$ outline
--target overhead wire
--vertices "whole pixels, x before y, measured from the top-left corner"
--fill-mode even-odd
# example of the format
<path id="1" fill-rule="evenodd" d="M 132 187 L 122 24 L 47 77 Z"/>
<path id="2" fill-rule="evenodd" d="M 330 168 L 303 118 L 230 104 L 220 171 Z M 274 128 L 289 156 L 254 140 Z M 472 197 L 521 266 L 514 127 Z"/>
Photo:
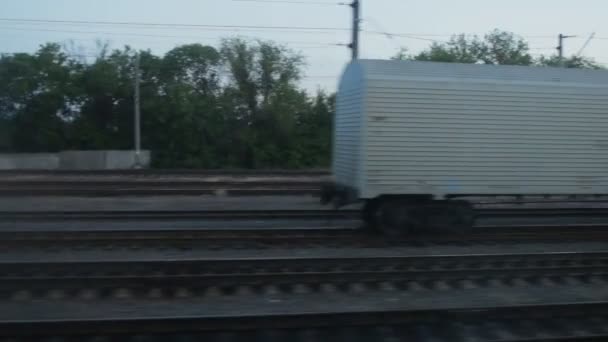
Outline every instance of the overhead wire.
<path id="1" fill-rule="evenodd" d="M 348 31 L 351 29 L 336 27 L 318 27 L 296 26 L 276 26 L 254 25 L 230 25 L 208 24 L 188 24 L 166 23 L 142 22 L 123 22 L 101 21 L 64 20 L 36 19 L 0 18 L 0 21 L 9 22 L 34 23 L 61 24 L 92 25 L 112 25 L 119 26 L 142 27 L 185 28 L 210 29 L 251 29 L 274 30 L 317 31 Z"/>
<path id="2" fill-rule="evenodd" d="M 212 29 L 226 30 L 230 29 L 261 30 L 279 30 L 302 31 L 321 31 L 348 32 L 351 28 L 335 27 L 284 26 L 246 25 L 194 24 L 169 23 L 149 22 L 90 21 L 80 20 L 31 19 L 23 18 L 0 18 L 0 21 L 16 23 L 43 24 L 74 25 L 107 25 L 126 26 L 140 28 L 158 28 L 214 30 Z M 385 30 L 377 31 L 368 31 L 367 32 L 373 34 L 397 36 L 409 38 L 420 39 L 428 37 L 450 37 L 458 34 L 433 33 L 399 32 L 390 32 Z M 315 2 L 296 1 L 284 0 L 234 0 L 232 1 L 255 2 L 298 3 L 314 4 Z M 556 39 L 555 35 L 522 35 L 523 38 L 532 39 Z M 333 3 L 317 2 L 317 3 L 337 5 L 346 3 L 335 2 Z M 608 37 L 595 37 L 595 39 L 608 40 Z M 481 35 L 477 33 L 462 33 L 466 35 Z"/>
<path id="3" fill-rule="evenodd" d="M 223 37 L 219 36 L 215 37 L 192 35 L 170 35 L 124 32 L 92 31 L 61 29 L 57 29 L 22 27 L 14 27 L 0 26 L 0 29 L 23 31 L 29 31 L 52 32 L 65 33 L 88 34 L 98 35 L 121 36 L 164 38 L 174 38 L 200 40 L 219 40 Z M 341 43 L 325 43 L 302 41 L 289 41 L 272 39 L 279 43 L 287 44 L 291 47 L 299 49 L 318 49 L 334 47 L 342 47 L 346 45 Z M 443 40 L 433 39 L 406 34 L 399 33 L 399 34 L 382 31 L 373 31 L 365 30 L 361 32 L 372 34 L 379 34 L 387 37 L 392 40 L 395 37 L 441 43 L 448 42 Z M 554 47 L 540 47 L 538 48 L 530 48 L 530 50 L 550 50 Z M 237 36 L 241 38 L 256 39 L 259 37 L 251 36 Z"/>
<path id="4" fill-rule="evenodd" d="M 29 31 L 86 34 L 97 35 L 142 37 L 163 38 L 174 38 L 198 40 L 219 40 L 224 37 L 219 36 L 214 37 L 193 35 L 176 35 L 154 34 L 127 32 L 89 31 L 62 29 L 35 28 L 27 27 L 14 27 L 0 26 L 0 30 Z M 287 44 L 291 47 L 302 49 L 316 49 L 334 47 L 342 47 L 347 45 L 342 43 L 325 43 L 302 41 L 292 41 L 271 39 L 278 43 Z M 393 33 L 382 31 L 375 31 L 363 30 L 362 33 L 381 35 L 391 39 L 395 37 L 439 43 L 446 43 L 447 41 L 416 36 L 408 34 L 398 33 Z M 531 47 L 530 50 L 551 50 L 555 47 Z M 257 39 L 260 37 L 252 36 L 242 36 L 240 35 L 236 38 Z"/>
<path id="5" fill-rule="evenodd" d="M 556 48 L 554 47 L 533 47 L 529 48 L 529 50 L 553 50 Z"/>
<path id="6" fill-rule="evenodd" d="M 370 16 L 366 16 L 362 21 L 364 24 L 369 23 L 379 29 L 382 34 L 382 35 L 388 42 L 392 47 L 393 49 L 398 50 L 402 48 L 399 45 L 395 40 L 393 36 L 384 29 L 383 25 L 382 25 Z"/>
<path id="7" fill-rule="evenodd" d="M 444 43 L 448 41 L 429 38 L 427 38 L 415 35 L 410 34 L 392 33 L 388 33 L 393 37 L 398 37 L 411 39 L 439 43 Z M 367 31 L 369 33 L 378 34 L 382 34 L 381 32 Z"/>
<path id="8" fill-rule="evenodd" d="M 47 27 L 0 27 L 0 29 L 28 31 L 56 32 L 86 34 L 94 34 L 141 37 L 168 38 L 208 39 L 221 39 L 221 37 L 210 37 L 158 34 L 126 32 L 119 32 L 85 31 L 80 30 L 48 28 L 48 25 L 71 26 L 115 26 L 134 29 L 154 29 L 220 31 L 238 32 L 243 31 L 271 31 L 275 33 L 303 33 L 314 34 L 348 32 L 350 28 L 317 26 L 278 26 L 256 25 L 229 25 L 207 24 L 191 24 L 148 22 L 93 21 L 77 20 L 36 19 L 16 18 L 0 18 L 0 22 L 12 25 L 28 25 L 32 26 L 47 25 Z M 419 33 L 402 33 L 390 32 L 379 26 L 379 30 L 362 30 L 362 33 L 384 36 L 392 40 L 394 37 L 439 43 L 446 43 L 446 40 L 437 39 L 431 37 L 451 37 L 455 34 Z M 333 2 L 325 2 L 315 1 L 311 2 L 294 0 L 232 0 L 242 2 L 249 2 L 307 4 L 316 4 L 338 5 L 347 3 Z M 342 46 L 346 44 L 331 43 L 301 42 L 281 41 L 287 44 L 306 44 L 306 46 L 292 46 L 303 49 L 310 49 Z M 556 36 L 546 35 L 523 35 L 522 37 L 528 39 L 554 39 Z M 534 47 L 530 50 L 546 50 L 553 49 L 553 47 Z M 589 43 L 590 38 L 579 51 L 579 55 Z M 608 37 L 597 37 L 592 37 L 599 40 L 608 40 Z M 367 18 L 374 25 L 372 18 Z M 479 35 L 468 33 L 464 35 Z"/>
<path id="9" fill-rule="evenodd" d="M 595 36 L 595 32 L 593 32 L 585 42 L 583 45 L 576 54 L 576 56 L 580 56 L 584 50 L 589 44 L 593 39 Z"/>
<path id="10" fill-rule="evenodd" d="M 312 75 L 310 76 L 303 76 L 306 78 L 314 78 L 318 79 L 327 78 L 337 78 L 337 76 L 333 75 Z"/>
<path id="11" fill-rule="evenodd" d="M 231 29 L 209 28 L 198 30 L 198 31 L 213 32 L 228 32 L 233 33 L 248 32 L 246 33 L 255 32 L 264 32 L 275 35 L 276 34 L 293 34 L 295 33 L 299 35 L 303 34 L 308 35 L 308 34 L 317 35 L 335 35 L 339 31 L 298 31 L 253 29 Z M 37 30 L 43 31 L 48 30 L 62 31 L 67 32 L 72 27 L 79 28 L 74 26 L 70 26 L 64 29 L 62 26 L 52 29 L 47 28 L 55 26 L 46 26 L 43 28 L 38 28 L 38 25 L 32 25 L 35 27 L 27 26 L 22 26 L 29 24 L 11 23 L 4 23 L 10 25 L 18 25 L 18 27 L 14 27 L 15 30 L 19 29 L 32 31 Z M 147 29 L 163 29 L 161 28 L 152 28 L 130 27 L 123 27 L 125 28 L 134 30 Z M 146 36 L 163 36 L 163 34 L 149 33 L 145 33 Z M 179 31 L 184 30 L 177 28 L 168 28 L 163 31 L 171 30 L 175 30 Z M 106 27 L 103 29 L 116 30 L 116 28 L 110 27 Z M 192 29 L 184 28 L 189 31 L 197 31 L 196 29 Z M 135 33 L 139 35 L 145 35 L 142 33 Z M 86 26 L 88 28 L 90 27 L 82 24 L 82 27 Z M 174 37 L 185 37 L 184 35 Z"/>
<path id="12" fill-rule="evenodd" d="M 99 58 L 100 56 L 101 55 L 87 54 L 86 54 L 64 53 L 66 54 L 63 55 L 70 57 L 78 57 L 95 58 Z M 31 52 L 15 51 L 16 52 L 0 51 L 0 55 L 10 55 L 27 54 L 31 54 Z"/>
<path id="13" fill-rule="evenodd" d="M 240 2 L 263 3 L 285 4 L 314 5 L 331 6 L 348 5 L 343 2 L 331 2 L 309 1 L 286 0 L 285 0 L 231 0 L 234 2 Z"/>
<path id="14" fill-rule="evenodd" d="M 144 33 L 117 32 L 97 31 L 65 30 L 61 29 L 29 28 L 0 26 L 0 29 L 22 31 L 36 31 L 47 32 L 70 33 L 83 34 L 106 35 L 131 36 L 138 37 L 170 38 L 192 39 L 201 40 L 201 39 L 218 40 L 223 37 L 194 36 L 174 35 L 142 34 Z M 292 44 L 291 46 L 305 48 L 309 47 L 313 48 L 320 47 L 326 47 L 337 46 L 340 44 L 334 43 L 324 43 L 300 41 L 293 41 L 273 40 L 279 43 Z M 241 38 L 256 39 L 259 37 L 247 36 L 237 36 Z"/>

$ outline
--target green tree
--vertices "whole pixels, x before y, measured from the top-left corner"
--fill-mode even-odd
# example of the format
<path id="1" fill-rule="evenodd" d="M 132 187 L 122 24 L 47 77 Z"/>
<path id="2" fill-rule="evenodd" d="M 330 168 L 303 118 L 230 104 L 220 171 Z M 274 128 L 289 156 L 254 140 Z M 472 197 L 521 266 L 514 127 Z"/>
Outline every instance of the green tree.
<path id="1" fill-rule="evenodd" d="M 152 132 L 164 132 L 164 134 L 147 135 L 146 145 L 155 151 L 155 164 L 162 167 L 211 168 L 222 167 L 224 157 L 219 153 L 218 145 L 226 132 L 222 114 L 218 107 L 218 95 L 221 90 L 219 76 L 221 64 L 220 55 L 214 47 L 192 44 L 177 47 L 167 53 L 161 61 L 160 80 L 158 95 L 144 105 L 143 115 L 146 115 L 148 124 L 145 128 Z"/>
<path id="2" fill-rule="evenodd" d="M 12 128 L 4 128 L 12 134 L 9 142 L 5 141 L 4 145 L 10 145 L 13 150 L 21 152 L 56 151 L 65 147 L 65 140 L 64 119 L 69 117 L 72 109 L 68 100 L 72 92 L 72 66 L 67 56 L 61 50 L 59 44 L 48 44 L 41 47 L 35 55 L 25 54 L 3 55 L 0 59 L 0 107 L 4 121 Z"/>
<path id="3" fill-rule="evenodd" d="M 322 167 L 328 165 L 330 146 L 334 96 L 320 93 L 312 97 L 297 86 L 304 65 L 302 57 L 283 46 L 268 42 L 231 39 L 223 42 L 220 49 L 197 44 L 179 46 L 162 56 L 155 56 L 149 51 L 134 51 L 128 47 L 112 50 L 103 44 L 95 60 L 91 61 L 76 54 L 72 56 L 63 52 L 57 44 L 44 45 L 34 54 L 7 55 L 0 57 L 0 115 L 0 150 L 38 152 L 65 149 L 129 149 L 133 147 L 134 76 L 136 55 L 140 55 L 141 91 L 142 147 L 152 150 L 154 165 L 162 168 L 301 167 Z"/>
<path id="4" fill-rule="evenodd" d="M 451 62 L 464 63 L 504 64 L 507 65 L 530 65 L 534 62 L 532 57 L 529 52 L 529 46 L 523 39 L 518 37 L 512 33 L 504 31 L 494 30 L 488 34 L 482 39 L 476 36 L 467 36 L 463 34 L 452 36 L 448 42 L 442 43 L 434 43 L 427 49 L 414 56 L 406 54 L 403 50 L 393 57 L 395 59 L 409 59 L 421 61 Z"/>
<path id="5" fill-rule="evenodd" d="M 220 60 L 220 56 L 218 52 L 215 48 L 198 44 L 190 44 L 177 47 L 169 51 L 164 57 L 162 61 L 162 76 L 168 87 L 182 86 L 186 86 L 191 90 L 202 96 L 215 94 L 219 88 L 218 67 Z"/>
<path id="6" fill-rule="evenodd" d="M 530 65 L 575 68 L 598 69 L 605 69 L 592 59 L 580 56 L 565 57 L 561 62 L 558 56 L 541 56 L 535 59 L 530 55 L 528 42 L 514 34 L 506 31 L 494 30 L 481 39 L 476 36 L 467 36 L 463 34 L 452 36 L 448 42 L 440 43 L 434 43 L 427 49 L 415 55 L 409 54 L 404 47 L 391 59 L 402 60 L 410 60 L 444 62 L 493 64 L 510 65 Z"/>
<path id="7" fill-rule="evenodd" d="M 285 47 L 271 42 L 258 41 L 252 44 L 240 39 L 229 39 L 222 42 L 221 54 L 229 72 L 229 82 L 222 95 L 223 109 L 227 111 L 237 137 L 236 141 L 243 167 L 278 167 L 284 164 L 298 164 L 290 161 L 289 152 L 297 142 L 291 139 L 296 128 L 296 115 L 307 104 L 307 94 L 297 88 L 297 82 L 300 78 L 303 61 L 302 56 L 291 51 Z"/>
<path id="8" fill-rule="evenodd" d="M 529 52 L 529 45 L 522 38 L 517 36 L 512 33 L 504 31 L 494 30 L 494 31 L 486 35 L 481 45 L 481 59 L 486 64 L 519 65 L 529 65 L 533 64 L 533 58 Z"/>
<path id="9" fill-rule="evenodd" d="M 299 163 L 295 167 L 310 167 L 329 166 L 331 161 L 331 151 L 333 124 L 333 114 L 335 111 L 335 94 L 329 95 L 323 92 L 319 92 L 314 98 L 310 99 L 305 112 L 300 113 L 297 119 L 298 123 L 297 137 L 298 145 L 294 150 L 297 154 Z"/>
<path id="10" fill-rule="evenodd" d="M 552 56 L 541 56 L 538 60 L 537 58 L 536 64 L 540 66 L 547 66 L 558 67 L 562 66 L 568 68 L 600 69 L 604 69 L 604 67 L 599 64 L 592 59 L 580 56 L 573 56 L 565 58 L 561 61 L 557 54 Z"/>
<path id="11" fill-rule="evenodd" d="M 70 145 L 80 149 L 126 149 L 132 147 L 133 117 L 133 93 L 135 52 L 126 46 L 123 50 L 114 50 L 108 53 L 103 52 L 90 64 L 83 66 L 77 76 L 78 88 L 79 92 L 77 96 L 79 109 L 70 126 Z"/>
<path id="12" fill-rule="evenodd" d="M 424 61 L 448 62 L 465 63 L 474 63 L 482 61 L 485 57 L 485 48 L 482 42 L 476 37 L 468 38 L 464 35 L 460 35 L 454 36 L 446 43 L 433 43 L 428 50 L 423 51 L 417 55 L 413 56 L 413 60 Z"/>

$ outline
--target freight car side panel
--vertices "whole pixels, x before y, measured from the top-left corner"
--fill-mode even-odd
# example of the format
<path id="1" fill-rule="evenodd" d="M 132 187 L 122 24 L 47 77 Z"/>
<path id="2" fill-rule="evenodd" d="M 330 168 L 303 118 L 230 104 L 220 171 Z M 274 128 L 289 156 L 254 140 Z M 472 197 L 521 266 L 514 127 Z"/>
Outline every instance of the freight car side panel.
<path id="1" fill-rule="evenodd" d="M 362 198 L 372 198 L 382 194 L 432 194 L 438 196 L 450 194 L 575 194 L 608 193 L 608 87 L 591 83 L 561 82 L 507 81 L 459 79 L 416 78 L 392 80 L 388 77 L 368 77 L 365 102 L 365 152 L 362 169 L 367 171 L 359 190 Z"/>
<path id="2" fill-rule="evenodd" d="M 334 131 L 337 133 L 333 135 L 333 158 L 332 173 L 336 184 L 347 187 L 355 191 L 362 186 L 362 150 L 364 133 L 362 129 L 362 123 L 364 119 L 364 81 L 362 77 L 363 73 L 358 64 L 351 64 L 345 72 L 340 84 L 340 87 L 336 101 L 336 113 L 334 121 Z"/>

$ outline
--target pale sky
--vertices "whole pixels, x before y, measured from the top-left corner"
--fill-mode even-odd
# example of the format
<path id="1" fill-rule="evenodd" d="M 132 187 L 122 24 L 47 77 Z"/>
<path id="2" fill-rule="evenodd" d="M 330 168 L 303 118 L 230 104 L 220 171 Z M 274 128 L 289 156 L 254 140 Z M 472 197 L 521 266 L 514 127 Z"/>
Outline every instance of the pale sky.
<path id="1" fill-rule="evenodd" d="M 351 8 L 335 4 L 346 0 L 289 0 L 304 3 L 273 3 L 269 0 L 254 1 L 208 0 L 0 0 L 0 52 L 31 52 L 45 42 L 73 43 L 82 48 L 81 54 L 96 54 L 96 39 L 110 42 L 112 47 L 118 48 L 126 44 L 138 49 L 149 49 L 160 55 L 176 45 L 197 42 L 216 46 L 220 38 L 236 36 L 274 40 L 286 44 L 304 55 L 308 64 L 302 86 L 312 90 L 321 87 L 331 91 L 335 90 L 339 74 L 351 56 L 348 49 L 334 44 L 348 43 L 350 38 Z M 596 33 L 582 54 L 608 65 L 608 28 L 606 22 L 608 0 L 522 0 L 500 1 L 476 0 L 429 0 L 421 1 L 399 0 L 362 0 L 363 31 L 378 31 L 409 35 L 416 38 L 392 36 L 363 32 L 361 36 L 361 58 L 388 58 L 396 53 L 400 47 L 406 47 L 412 52 L 419 51 L 432 43 L 426 39 L 447 40 L 452 33 L 482 34 L 495 28 L 511 31 L 527 39 L 534 54 L 552 54 L 557 43 L 557 34 L 578 35 L 565 41 L 566 55 L 577 53 L 592 32 Z M 313 31 L 203 27 L 183 27 L 50 23 L 10 21 L 4 19 L 31 19 L 77 21 L 102 21 L 136 23 L 257 26 L 344 28 L 346 30 Z"/>

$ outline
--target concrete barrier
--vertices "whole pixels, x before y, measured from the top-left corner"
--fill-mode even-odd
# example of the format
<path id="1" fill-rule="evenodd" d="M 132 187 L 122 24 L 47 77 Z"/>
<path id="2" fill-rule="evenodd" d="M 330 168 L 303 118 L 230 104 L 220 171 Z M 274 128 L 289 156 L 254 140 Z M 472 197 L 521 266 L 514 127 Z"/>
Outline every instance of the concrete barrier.
<path id="1" fill-rule="evenodd" d="M 30 170 L 52 170 L 56 169 L 71 170 L 96 170 L 119 169 L 130 169 L 135 168 L 137 164 L 142 168 L 149 168 L 151 159 L 149 151 L 140 151 L 138 164 L 135 151 L 128 150 L 124 151 L 118 150 L 100 150 L 98 151 L 63 151 L 56 154 L 50 153 L 14 154 L 0 154 L 0 170 L 13 170 L 17 169 Z"/>
<path id="2" fill-rule="evenodd" d="M 59 169 L 72 170 L 99 170 L 104 169 L 105 163 L 105 151 L 63 151 L 59 153 Z"/>
<path id="3" fill-rule="evenodd" d="M 140 151 L 139 157 L 137 158 L 135 151 L 118 151 L 106 151 L 106 158 L 105 169 L 120 169 L 133 168 L 139 163 L 140 168 L 149 168 L 151 162 L 151 158 L 150 151 Z"/>
<path id="4" fill-rule="evenodd" d="M 0 170 L 11 170 L 15 169 L 34 170 L 50 170 L 57 169 L 60 163 L 58 154 L 49 153 L 24 153 L 22 154 L 0 154 Z"/>
<path id="5" fill-rule="evenodd" d="M 137 163 L 135 151 L 104 150 L 98 151 L 63 151 L 59 153 L 59 157 L 60 161 L 59 168 L 69 170 L 95 170 L 118 169 L 128 169 L 135 168 Z M 142 168 L 148 168 L 150 164 L 150 151 L 140 151 L 139 164 Z"/>

